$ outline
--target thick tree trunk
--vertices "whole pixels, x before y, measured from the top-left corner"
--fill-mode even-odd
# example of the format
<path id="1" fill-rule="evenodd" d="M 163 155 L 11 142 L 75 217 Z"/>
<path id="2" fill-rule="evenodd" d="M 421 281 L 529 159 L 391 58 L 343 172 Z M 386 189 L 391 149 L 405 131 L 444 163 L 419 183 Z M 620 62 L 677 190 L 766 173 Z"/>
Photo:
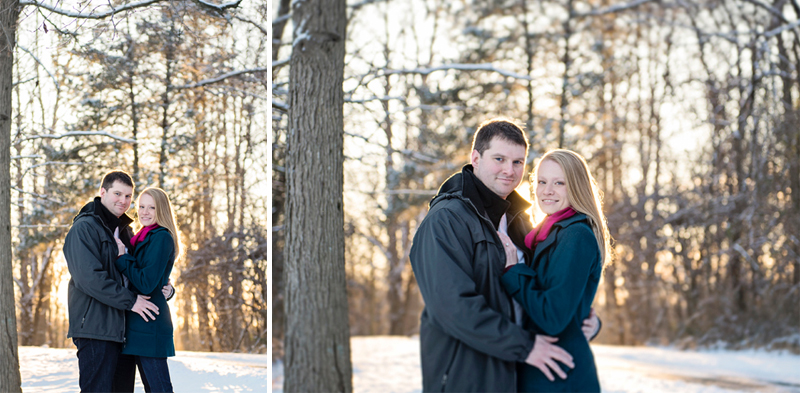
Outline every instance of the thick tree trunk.
<path id="1" fill-rule="evenodd" d="M 17 343 L 17 333 L 14 296 L 11 239 L 10 180 L 10 133 L 12 117 L 13 51 L 15 44 L 15 33 L 20 10 L 18 0 L 1 0 L 0 5 L 0 31 L 5 32 L 0 39 L 0 364 L 0 392 L 21 392 L 21 382 Z"/>
<path id="2" fill-rule="evenodd" d="M 289 93 L 290 113 L 287 160 L 286 272 L 286 367 L 284 388 L 286 392 L 352 392 L 352 382 L 344 253 L 343 175 L 343 84 L 346 16 L 346 2 L 342 0 L 329 1 L 311 0 L 293 3 L 294 46 L 292 50 Z"/>

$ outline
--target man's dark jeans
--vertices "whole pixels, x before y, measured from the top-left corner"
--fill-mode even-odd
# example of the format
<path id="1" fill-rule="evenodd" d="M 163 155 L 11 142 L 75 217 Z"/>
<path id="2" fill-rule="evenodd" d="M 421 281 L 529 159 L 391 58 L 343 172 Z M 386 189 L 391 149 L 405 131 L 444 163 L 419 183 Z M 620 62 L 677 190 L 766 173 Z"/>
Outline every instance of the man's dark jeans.
<path id="1" fill-rule="evenodd" d="M 144 388 L 146 393 L 157 392 L 172 392 L 173 390 L 166 358 L 157 358 L 128 355 L 122 354 L 120 357 L 114 378 L 114 392 L 134 392 L 135 372 L 138 367 Z"/>
<path id="2" fill-rule="evenodd" d="M 73 341 L 77 347 L 77 353 L 79 369 L 79 385 L 82 392 L 110 392 L 112 389 L 112 381 L 114 377 L 118 359 L 122 348 L 122 344 L 115 342 L 102 340 L 83 338 L 73 338 Z"/>

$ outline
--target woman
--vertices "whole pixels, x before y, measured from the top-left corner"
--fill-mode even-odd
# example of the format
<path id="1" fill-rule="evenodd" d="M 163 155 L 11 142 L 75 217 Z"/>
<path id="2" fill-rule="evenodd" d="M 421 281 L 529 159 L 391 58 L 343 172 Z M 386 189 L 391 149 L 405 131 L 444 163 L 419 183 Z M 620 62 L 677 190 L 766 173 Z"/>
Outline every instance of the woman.
<path id="1" fill-rule="evenodd" d="M 560 367 L 567 375 L 567 379 L 555 379 L 536 368 L 526 364 L 519 364 L 518 390 L 523 392 L 580 391 L 600 391 L 593 354 L 581 329 L 583 320 L 590 315 L 591 307 L 604 265 L 611 258 L 610 237 L 603 213 L 600 193 L 584 159 L 576 153 L 568 150 L 554 150 L 546 153 L 533 171 L 536 185 L 534 203 L 547 217 L 525 237 L 525 243 L 533 252 L 533 259 L 529 263 L 518 263 L 517 249 L 506 235 L 500 233 L 507 255 L 506 271 L 502 277 L 504 288 L 526 311 L 525 327 L 535 333 L 556 337 L 559 345 L 574 357 L 574 369 L 555 364 L 550 367 Z"/>
<path id="2" fill-rule="evenodd" d="M 136 292 L 150 297 L 150 301 L 159 307 L 159 312 L 154 321 L 146 321 L 129 311 L 126 318 L 125 343 L 118 363 L 114 381 L 115 390 L 133 392 L 135 375 L 135 365 L 139 370 L 146 392 L 173 392 L 166 358 L 174 355 L 173 328 L 170 311 L 161 289 L 168 281 L 176 256 L 180 255 L 180 242 L 172 205 L 166 193 L 158 188 L 146 188 L 138 198 L 138 220 L 141 228 L 130 241 L 134 251 L 128 255 L 123 244 L 118 238 L 119 256 L 115 264 L 122 274 L 129 280 L 131 288 Z"/>

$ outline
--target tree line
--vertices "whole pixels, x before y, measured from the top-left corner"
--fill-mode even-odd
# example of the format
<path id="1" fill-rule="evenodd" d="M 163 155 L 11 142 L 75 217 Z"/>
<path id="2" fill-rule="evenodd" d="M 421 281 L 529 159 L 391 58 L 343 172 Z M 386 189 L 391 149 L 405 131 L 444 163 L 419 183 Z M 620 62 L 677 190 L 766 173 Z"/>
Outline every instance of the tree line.
<path id="1" fill-rule="evenodd" d="M 226 3 L 152 1 L 67 10 L 45 4 L 3 1 L 2 14 L 17 42 L 3 40 L 0 79 L 3 95 L 2 153 L 0 177 L 5 194 L 0 200 L 0 218 L 4 232 L 2 268 L 10 284 L 3 283 L 3 312 L 15 312 L 18 345 L 71 346 L 66 337 L 66 304 L 57 298 L 67 271 L 60 248 L 73 218 L 84 204 L 97 195 L 102 174 L 115 168 L 130 172 L 139 191 L 149 186 L 162 187 L 173 200 L 187 253 L 175 266 L 173 280 L 177 293 L 171 305 L 176 311 L 176 347 L 187 350 L 266 352 L 268 323 L 266 201 L 267 136 L 266 86 L 263 79 L 267 69 L 267 5 L 238 1 Z M 4 375 L 3 391 L 18 390 L 19 385 Z M 5 360 L 17 355 L 2 353 Z"/>
<path id="2" fill-rule="evenodd" d="M 675 2 L 634 1 L 629 3 L 517 0 L 467 3 L 426 1 L 401 2 L 388 0 L 348 4 L 343 93 L 345 256 L 350 334 L 415 334 L 422 305 L 407 258 L 412 237 L 437 186 L 466 162 L 471 136 L 482 119 L 502 115 L 523 123 L 531 143 L 528 169 L 548 148 L 568 148 L 585 155 L 604 192 L 605 207 L 618 259 L 607 268 L 595 304 L 604 323 L 599 342 L 620 344 L 671 343 L 689 346 L 723 343 L 736 347 L 761 346 L 799 351 L 800 293 L 800 176 L 798 114 L 800 47 L 800 7 L 793 1 Z M 274 354 L 281 357 L 285 317 L 285 267 L 292 263 L 284 251 L 290 216 L 286 215 L 287 175 L 293 168 L 286 159 L 290 144 L 290 60 L 295 54 L 287 29 L 294 17 L 287 1 L 275 5 L 272 87 L 273 237 L 272 246 Z"/>

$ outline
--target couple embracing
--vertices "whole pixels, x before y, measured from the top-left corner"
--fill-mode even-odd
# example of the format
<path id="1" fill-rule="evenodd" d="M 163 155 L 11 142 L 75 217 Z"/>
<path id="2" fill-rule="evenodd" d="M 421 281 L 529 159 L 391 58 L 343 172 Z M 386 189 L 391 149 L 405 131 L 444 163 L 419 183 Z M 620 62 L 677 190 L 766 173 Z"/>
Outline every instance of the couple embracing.
<path id="1" fill-rule="evenodd" d="M 120 171 L 106 173 L 102 181 L 98 196 L 84 206 L 76 217 L 65 239 L 63 250 L 71 277 L 68 285 L 69 335 L 76 346 L 79 370 L 79 383 L 81 392 L 133 392 L 137 367 L 146 392 L 173 392 L 166 357 L 174 356 L 173 327 L 167 302 L 175 293 L 168 280 L 176 259 L 180 254 L 180 240 L 172 205 L 166 193 L 158 188 L 147 188 L 138 196 L 137 207 L 139 230 L 134 234 L 130 226 L 133 221 L 126 213 L 131 204 L 135 184 L 127 173 Z"/>
<path id="2" fill-rule="evenodd" d="M 569 150 L 555 150 L 545 153 L 532 174 L 535 204 L 547 217 L 534 228 L 526 211 L 532 205 L 515 191 L 524 174 L 528 143 L 520 127 L 508 120 L 494 119 L 481 124 L 474 137 L 470 163 L 442 184 L 414 238 L 410 259 L 425 304 L 420 323 L 421 360 L 424 391 L 530 392 L 579 391 L 600 391 L 593 354 L 588 341 L 598 333 L 600 324 L 591 307 L 604 264 L 611 257 L 610 238 L 602 208 L 600 193 L 583 157 Z"/>

